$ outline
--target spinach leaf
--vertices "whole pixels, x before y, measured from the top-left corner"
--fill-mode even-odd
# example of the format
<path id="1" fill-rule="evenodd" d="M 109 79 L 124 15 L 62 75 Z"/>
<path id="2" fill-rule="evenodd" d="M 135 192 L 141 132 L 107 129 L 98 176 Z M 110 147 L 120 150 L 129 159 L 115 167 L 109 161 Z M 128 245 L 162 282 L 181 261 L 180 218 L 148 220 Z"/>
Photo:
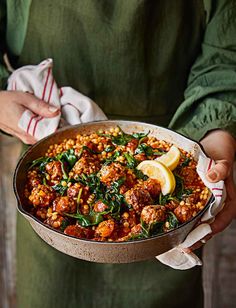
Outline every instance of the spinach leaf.
<path id="1" fill-rule="evenodd" d="M 98 213 L 92 212 L 88 215 L 83 215 L 79 213 L 72 214 L 66 213 L 65 214 L 66 216 L 71 217 L 77 219 L 78 223 L 83 227 L 94 226 L 92 225 L 97 225 L 104 220 L 103 219 L 103 218 L 101 214 L 102 213 Z"/>
<path id="2" fill-rule="evenodd" d="M 144 181 L 148 179 L 148 176 L 143 173 L 142 171 L 135 168 L 134 171 L 135 174 L 138 179 L 143 179 Z"/>
<path id="3" fill-rule="evenodd" d="M 175 173 L 174 174 L 176 182 L 175 192 L 174 193 L 177 199 L 180 200 L 182 199 L 184 188 L 184 181 L 182 177 Z"/>
<path id="4" fill-rule="evenodd" d="M 46 164 L 54 160 L 52 159 L 54 158 L 48 157 L 41 157 L 33 161 L 29 169 L 31 169 L 36 166 L 38 166 L 40 171 L 43 172 L 45 171 L 45 168 Z"/>
<path id="5" fill-rule="evenodd" d="M 85 174 L 81 174 L 77 179 L 77 181 L 84 185 L 89 187 L 90 193 L 95 194 L 98 199 L 103 193 L 104 187 L 99 178 L 96 174 L 91 174 L 87 175 Z"/>
<path id="6" fill-rule="evenodd" d="M 141 139 L 145 137 L 149 134 L 150 131 L 149 131 L 146 133 L 139 133 L 129 134 L 125 133 L 118 125 L 120 132 L 117 136 L 113 136 L 112 134 L 107 134 L 99 133 L 99 132 L 97 133 L 98 135 L 110 138 L 113 144 L 118 145 L 127 145 L 129 141 L 135 138 L 136 139 Z"/>
<path id="7" fill-rule="evenodd" d="M 170 211 L 168 214 L 167 220 L 169 223 L 169 229 L 173 229 L 177 227 L 179 224 L 179 222 L 177 218 L 174 213 Z"/>
<path id="8" fill-rule="evenodd" d="M 135 154 L 139 154 L 143 153 L 147 155 L 148 156 L 154 155 L 153 154 L 153 148 L 144 143 L 140 144 L 139 145 L 136 149 L 135 152 Z"/>
<path id="9" fill-rule="evenodd" d="M 64 219 L 61 224 L 60 229 L 62 231 L 64 231 L 69 224 L 69 221 L 66 219 Z"/>
<path id="10" fill-rule="evenodd" d="M 113 145 L 109 145 L 111 146 L 107 146 L 104 151 L 108 153 L 113 151 L 115 148 Z"/>
<path id="11" fill-rule="evenodd" d="M 131 135 L 136 139 L 140 139 L 139 140 L 144 138 L 148 136 L 147 135 L 150 133 L 150 129 L 147 133 L 135 133 Z"/>
<path id="12" fill-rule="evenodd" d="M 191 160 L 191 159 L 187 157 L 186 159 L 185 157 L 185 159 L 181 165 L 180 164 L 180 168 L 188 166 Z"/>
<path id="13" fill-rule="evenodd" d="M 51 187 L 53 188 L 53 189 L 61 195 L 63 196 L 67 190 L 68 186 L 67 188 L 67 185 L 62 185 L 66 182 L 64 180 L 59 183 Z"/>
<path id="14" fill-rule="evenodd" d="M 159 195 L 159 204 L 162 205 L 166 205 L 169 201 L 173 200 L 178 201 L 175 197 L 170 194 L 164 195 L 161 193 Z"/>
<path id="15" fill-rule="evenodd" d="M 132 169 L 136 168 L 137 164 L 138 166 L 138 162 L 133 156 L 132 154 L 131 156 L 131 154 L 127 152 L 128 153 L 125 153 L 123 154 L 127 161 L 127 166 Z"/>
<path id="16" fill-rule="evenodd" d="M 115 161 L 117 157 L 118 157 L 122 154 L 121 153 L 120 151 L 115 151 L 112 157 L 111 157 L 107 159 L 103 162 L 104 165 L 108 165 Z"/>
<path id="17" fill-rule="evenodd" d="M 70 149 L 65 152 L 63 152 L 59 154 L 56 156 L 56 160 L 58 160 L 62 162 L 62 163 L 66 162 L 68 165 L 70 170 L 71 169 L 72 169 L 75 164 L 77 160 L 77 158 L 75 154 L 74 149 Z"/>
<path id="18" fill-rule="evenodd" d="M 165 154 L 166 152 L 154 149 L 150 146 L 144 143 L 142 143 L 136 148 L 135 153 L 135 154 L 139 154 L 144 153 L 146 156 L 161 155 Z"/>
<path id="19" fill-rule="evenodd" d="M 79 208 L 81 196 L 83 188 L 79 188 L 81 189 L 79 190 L 76 202 L 77 204 L 77 213 L 80 213 Z"/>
<path id="20" fill-rule="evenodd" d="M 183 191 L 183 195 L 191 195 L 193 193 L 193 189 L 184 189 Z"/>
<path id="21" fill-rule="evenodd" d="M 112 136 L 111 139 L 113 144 L 118 145 L 123 145 L 123 146 L 127 145 L 130 141 L 131 140 L 133 139 L 132 135 L 127 134 L 123 132 L 122 133 L 122 134 L 115 137 L 116 136 Z"/>
<path id="22" fill-rule="evenodd" d="M 164 222 L 155 222 L 151 224 L 148 224 L 144 223 L 142 219 L 141 219 L 142 235 L 146 238 L 151 236 L 152 235 L 156 235 L 162 233 L 163 231 Z"/>

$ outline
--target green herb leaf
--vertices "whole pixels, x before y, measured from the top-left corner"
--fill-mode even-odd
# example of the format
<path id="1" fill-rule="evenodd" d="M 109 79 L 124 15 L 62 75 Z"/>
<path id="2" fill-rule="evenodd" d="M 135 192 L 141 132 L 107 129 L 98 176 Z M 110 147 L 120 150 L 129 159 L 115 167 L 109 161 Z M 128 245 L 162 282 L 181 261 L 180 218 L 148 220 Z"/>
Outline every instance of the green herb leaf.
<path id="1" fill-rule="evenodd" d="M 111 146 L 107 146 L 104 151 L 108 153 L 113 151 L 115 148 L 113 145 L 109 145 Z"/>
<path id="2" fill-rule="evenodd" d="M 56 160 L 58 160 L 62 162 L 66 162 L 68 165 L 69 169 L 72 169 L 75 164 L 77 160 L 77 158 L 74 152 L 74 149 L 71 149 L 67 150 L 67 151 L 57 155 L 56 158 Z"/>
<path id="3" fill-rule="evenodd" d="M 165 195 L 165 197 L 161 192 L 159 195 L 159 204 L 161 205 L 165 205 L 171 201 L 171 200 L 178 201 L 175 197 L 170 194 Z"/>
<path id="4" fill-rule="evenodd" d="M 72 214 L 66 213 L 65 214 L 66 216 L 77 219 L 78 222 L 81 226 L 86 227 L 90 226 L 97 225 L 101 222 L 103 221 L 103 217 L 102 217 L 101 213 L 96 213 L 92 212 L 88 215 L 83 215 L 79 213 Z"/>
<path id="5" fill-rule="evenodd" d="M 45 168 L 46 164 L 54 160 L 52 159 L 54 158 L 48 157 L 41 157 L 33 161 L 29 169 L 31 169 L 36 166 L 38 166 L 40 171 L 43 172 L 45 171 Z"/>
<path id="6" fill-rule="evenodd" d="M 53 189 L 61 195 L 63 196 L 67 190 L 68 186 L 67 188 L 67 184 L 66 186 L 62 185 L 62 180 L 60 183 L 53 186 L 52 187 Z M 64 180 L 63 181 L 64 183 Z"/>
<path id="7" fill-rule="evenodd" d="M 191 159 L 187 157 L 180 166 L 180 168 L 188 166 L 191 160 Z"/>
<path id="8" fill-rule="evenodd" d="M 108 165 L 115 161 L 117 157 L 118 157 L 122 154 L 121 153 L 120 151 L 115 151 L 113 156 L 107 159 L 103 162 L 104 165 Z"/>
<path id="9" fill-rule="evenodd" d="M 76 202 L 77 204 L 77 213 L 80 213 L 79 208 L 81 196 L 83 188 L 79 188 L 81 189 L 79 190 Z"/>
<path id="10" fill-rule="evenodd" d="M 164 222 L 157 222 L 150 224 L 148 224 L 144 223 L 142 219 L 140 220 L 143 233 L 142 231 L 143 236 L 147 238 L 148 237 L 162 233 L 163 231 Z"/>
<path id="11" fill-rule="evenodd" d="M 147 136 L 150 132 L 150 130 L 146 133 L 135 133 L 131 135 L 136 139 L 141 139 L 147 137 Z"/>
<path id="12" fill-rule="evenodd" d="M 127 166 L 132 169 L 136 168 L 137 164 L 138 166 L 138 162 L 133 156 L 132 154 L 131 156 L 131 154 L 127 152 L 128 153 L 125 153 L 123 154 L 127 161 Z"/>
<path id="13" fill-rule="evenodd" d="M 156 149 L 154 149 L 150 146 L 144 143 L 142 143 L 136 148 L 135 153 L 135 154 L 139 154 L 143 153 L 147 156 L 160 155 L 158 156 L 165 154 L 166 152 Z"/>
<path id="14" fill-rule="evenodd" d="M 179 223 L 178 219 L 177 218 L 174 213 L 170 211 L 168 214 L 167 220 L 169 223 L 169 229 L 173 229 L 177 227 L 178 227 Z"/>
<path id="15" fill-rule="evenodd" d="M 135 168 L 134 171 L 135 174 L 138 179 L 143 179 L 144 181 L 148 179 L 148 176 L 143 173 L 142 171 Z"/>
<path id="16" fill-rule="evenodd" d="M 183 195 L 191 195 L 193 193 L 193 189 L 184 189 L 183 191 Z"/>
<path id="17" fill-rule="evenodd" d="M 181 200 L 183 195 L 184 187 L 184 181 L 182 177 L 175 173 L 174 174 L 176 182 L 176 186 L 175 189 L 174 194 L 178 200 Z"/>
<path id="18" fill-rule="evenodd" d="M 64 219 L 61 224 L 60 229 L 62 232 L 64 231 L 69 224 L 69 221 L 66 219 Z"/>

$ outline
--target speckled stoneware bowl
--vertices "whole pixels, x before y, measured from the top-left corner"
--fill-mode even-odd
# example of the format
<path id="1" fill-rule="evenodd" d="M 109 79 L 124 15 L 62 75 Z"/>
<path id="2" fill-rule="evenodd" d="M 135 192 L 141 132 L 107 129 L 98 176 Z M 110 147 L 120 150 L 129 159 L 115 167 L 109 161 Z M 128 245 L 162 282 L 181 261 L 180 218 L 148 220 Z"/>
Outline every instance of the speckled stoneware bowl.
<path id="1" fill-rule="evenodd" d="M 18 204 L 18 209 L 23 216 L 27 219 L 37 234 L 48 244 L 58 250 L 66 254 L 77 258 L 94 262 L 105 263 L 126 263 L 150 259 L 176 246 L 182 242 L 210 205 L 212 196 L 210 196 L 205 208 L 189 221 L 185 223 L 173 230 L 163 234 L 146 239 L 142 239 L 125 242 L 99 242 L 91 240 L 80 239 L 66 235 L 44 224 L 25 210 L 26 201 L 24 195 L 24 189 L 27 178 L 26 176 L 29 165 L 35 159 L 45 155 L 46 149 L 52 144 L 61 142 L 66 138 L 73 138 L 79 133 L 90 133 L 98 131 L 100 129 L 107 129 L 119 125 L 126 133 L 142 132 L 146 132 L 150 131 L 150 134 L 160 139 L 170 142 L 187 151 L 193 153 L 194 158 L 198 160 L 199 155 L 205 156 L 199 144 L 189 139 L 170 130 L 150 124 L 137 122 L 114 120 L 116 121 L 103 121 L 77 125 L 64 128 L 49 136 L 41 140 L 29 148 L 19 161 L 14 174 L 14 189 Z"/>

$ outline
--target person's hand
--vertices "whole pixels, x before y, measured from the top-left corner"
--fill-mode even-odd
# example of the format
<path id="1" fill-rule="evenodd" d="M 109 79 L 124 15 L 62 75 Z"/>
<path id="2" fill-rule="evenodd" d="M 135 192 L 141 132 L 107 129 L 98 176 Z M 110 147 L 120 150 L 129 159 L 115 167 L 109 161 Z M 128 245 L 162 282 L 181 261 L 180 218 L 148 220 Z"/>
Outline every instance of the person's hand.
<path id="1" fill-rule="evenodd" d="M 224 131 L 220 130 L 215 130 L 210 132 L 203 138 L 201 142 L 207 155 L 216 161 L 216 165 L 209 170 L 207 174 L 207 177 L 210 182 L 217 182 L 224 179 L 227 195 L 225 205 L 221 212 L 216 216 L 214 221 L 211 225 L 212 233 L 206 236 L 203 241 L 204 242 L 210 239 L 214 235 L 224 230 L 231 222 L 236 216 L 236 190 L 233 178 L 233 167 L 234 159 L 236 151 L 236 140 L 228 133 Z M 197 249 L 204 244 L 200 241 L 188 249 L 191 251 Z"/>
<path id="2" fill-rule="evenodd" d="M 18 127 L 18 122 L 22 115 L 25 110 L 28 109 L 38 115 L 45 117 L 55 117 L 59 113 L 59 109 L 56 109 L 54 106 L 50 105 L 31 94 L 18 91 L 0 91 L 0 104 L 1 108 L 0 117 L 0 129 L 12 135 L 17 137 L 25 143 L 28 144 L 34 144 L 36 141 L 34 137 L 28 134 Z"/>

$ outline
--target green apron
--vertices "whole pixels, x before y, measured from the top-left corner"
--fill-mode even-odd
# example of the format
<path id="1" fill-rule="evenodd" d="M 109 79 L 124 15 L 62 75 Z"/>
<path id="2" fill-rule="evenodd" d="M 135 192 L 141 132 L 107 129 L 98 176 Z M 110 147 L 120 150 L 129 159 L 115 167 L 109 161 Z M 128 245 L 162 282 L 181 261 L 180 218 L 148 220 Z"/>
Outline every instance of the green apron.
<path id="1" fill-rule="evenodd" d="M 59 85 L 70 85 L 91 98 L 102 108 L 109 118 L 131 119 L 144 121 L 167 126 L 176 109 L 183 99 L 183 93 L 190 68 L 200 48 L 205 19 L 202 1 L 156 1 L 122 0 L 116 1 L 104 0 L 58 1 L 53 7 L 51 1 L 44 0 L 31 2 L 24 46 L 19 57 L 11 59 L 16 66 L 38 63 L 48 57 L 54 58 L 54 76 Z M 127 264 L 97 264 L 76 259 L 63 254 L 44 243 L 33 231 L 23 217 L 19 216 L 17 226 L 17 299 L 19 308 L 43 308 L 130 307 L 203 307 L 203 298 L 201 280 L 201 268 L 197 267 L 186 271 L 177 271 L 163 265 L 156 260 Z"/>

